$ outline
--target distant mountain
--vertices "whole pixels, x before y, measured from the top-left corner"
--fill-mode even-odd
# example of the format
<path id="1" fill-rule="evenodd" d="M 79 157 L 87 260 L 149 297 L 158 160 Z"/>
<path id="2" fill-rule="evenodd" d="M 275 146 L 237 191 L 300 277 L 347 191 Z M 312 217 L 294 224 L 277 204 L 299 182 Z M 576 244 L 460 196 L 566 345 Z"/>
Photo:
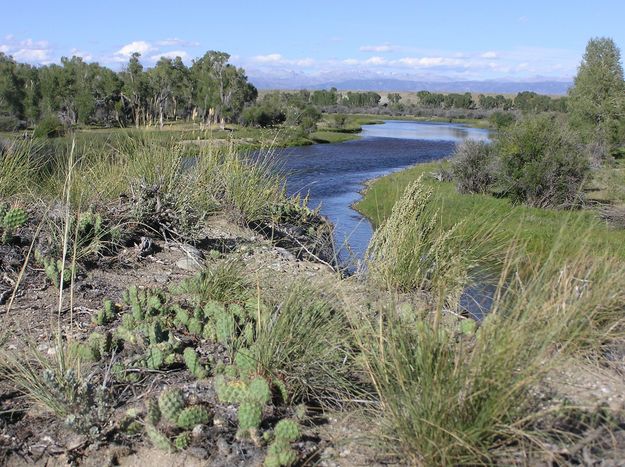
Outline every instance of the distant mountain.
<path id="1" fill-rule="evenodd" d="M 564 95 L 572 84 L 571 80 L 559 80 L 544 78 L 538 80 L 514 81 L 509 79 L 476 81 L 413 80 L 375 77 L 360 79 L 340 79 L 321 82 L 318 77 L 309 79 L 305 76 L 301 75 L 285 77 L 255 76 L 250 72 L 250 80 L 258 89 L 328 89 L 332 87 L 342 90 L 416 92 L 422 90 L 427 90 L 433 92 L 472 92 L 506 94 L 514 94 L 524 91 L 531 91 L 541 94 Z"/>

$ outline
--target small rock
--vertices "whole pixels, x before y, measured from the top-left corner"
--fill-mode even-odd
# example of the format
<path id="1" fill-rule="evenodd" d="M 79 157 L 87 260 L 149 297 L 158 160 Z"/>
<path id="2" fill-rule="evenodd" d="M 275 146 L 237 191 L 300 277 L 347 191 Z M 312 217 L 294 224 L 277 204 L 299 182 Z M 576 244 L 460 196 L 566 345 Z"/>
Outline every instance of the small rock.
<path id="1" fill-rule="evenodd" d="M 178 268 L 188 271 L 193 272 L 197 272 L 203 269 L 203 263 L 199 262 L 187 257 L 188 258 L 183 258 L 179 260 L 175 263 Z"/>

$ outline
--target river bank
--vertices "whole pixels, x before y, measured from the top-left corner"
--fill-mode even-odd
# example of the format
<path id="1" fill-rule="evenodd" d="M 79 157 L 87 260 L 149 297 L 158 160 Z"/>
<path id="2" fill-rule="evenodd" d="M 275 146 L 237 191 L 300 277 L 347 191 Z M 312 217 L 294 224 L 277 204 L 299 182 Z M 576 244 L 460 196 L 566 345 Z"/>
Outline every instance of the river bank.
<path id="1" fill-rule="evenodd" d="M 326 466 L 413 464 L 424 458 L 428 464 L 458 463 L 461 459 L 508 465 L 518 459 L 534 461 L 620 458 L 625 441 L 618 421 L 624 391 L 615 375 L 623 368 L 619 357 L 602 359 L 606 373 L 597 377 L 584 351 L 609 341 L 610 355 L 622 355 L 621 341 L 615 336 L 624 299 L 620 266 L 613 258 L 588 263 L 583 255 L 563 274 L 554 274 L 555 262 L 520 284 L 516 294 L 497 299 L 498 317 L 477 324 L 461 315 L 446 287 L 459 286 L 446 281 L 462 262 L 453 256 L 438 256 L 438 275 L 426 271 L 424 284 L 437 283 L 437 288 L 402 289 L 390 286 L 384 275 L 360 274 L 344 279 L 325 264 L 328 230 L 312 200 L 283 191 L 285 180 L 261 160 L 246 158 L 234 149 L 202 152 L 193 166 L 184 165 L 189 155 L 179 144 L 141 138 L 87 153 L 70 151 L 53 164 L 41 167 L 35 146 L 18 146 L 3 154 L 5 171 L 1 172 L 0 317 L 0 460 L 10 464 L 69 462 L 88 465 L 148 463 L 190 465 L 291 465 L 313 462 Z M 341 144 L 308 146 L 302 151 L 328 151 L 315 162 L 312 152 L 283 155 L 294 164 L 317 162 L 300 173 L 300 182 L 310 187 L 307 177 L 323 182 L 322 189 L 339 187 L 351 193 L 374 172 L 410 165 L 416 149 L 447 154 L 453 142 L 411 140 L 394 157 L 380 156 L 379 148 L 399 150 L 396 139 L 377 136 Z M 446 246 L 436 229 L 423 232 L 429 243 Z M 577 295 L 578 277 L 588 277 L 595 286 Z M 427 130 L 466 134 L 467 129 L 435 125 Z M 330 193 L 347 213 L 349 204 L 339 191 Z M 610 442 L 591 436 L 597 428 L 610 433 Z M 539 448 L 528 442 L 539 434 L 546 442 Z M 383 271 L 385 254 L 370 271 Z M 589 454 L 575 447 L 580 444 L 593 450 Z M 331 150 L 341 147 L 343 159 Z"/>

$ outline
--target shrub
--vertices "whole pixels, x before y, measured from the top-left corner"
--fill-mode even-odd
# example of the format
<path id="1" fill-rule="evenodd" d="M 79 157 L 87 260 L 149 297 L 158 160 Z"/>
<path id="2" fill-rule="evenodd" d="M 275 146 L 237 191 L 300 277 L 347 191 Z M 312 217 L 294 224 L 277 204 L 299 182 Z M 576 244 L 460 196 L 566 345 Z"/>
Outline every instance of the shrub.
<path id="1" fill-rule="evenodd" d="M 492 114 L 489 118 L 489 122 L 493 125 L 499 130 L 503 128 L 506 128 L 512 125 L 516 120 L 515 116 L 512 112 L 507 112 L 497 111 Z"/>
<path id="2" fill-rule="evenodd" d="M 524 202 L 535 207 L 563 207 L 577 205 L 580 200 L 582 184 L 589 175 L 590 169 L 587 154 L 583 146 L 567 126 L 560 121 L 549 116 L 538 116 L 524 119 L 500 134 L 497 145 L 500 166 L 499 177 L 503 191 L 515 202 Z"/>
<path id="3" fill-rule="evenodd" d="M 490 144 L 478 141 L 468 140 L 460 144 L 455 151 L 452 160 L 451 168 L 457 188 L 460 193 L 483 193 L 487 192 L 495 180 L 494 153 Z"/>
<path id="4" fill-rule="evenodd" d="M 52 138 L 56 137 L 63 136 L 65 132 L 65 128 L 63 124 L 57 116 L 50 114 L 41 119 L 34 131 L 33 136 L 36 138 Z"/>

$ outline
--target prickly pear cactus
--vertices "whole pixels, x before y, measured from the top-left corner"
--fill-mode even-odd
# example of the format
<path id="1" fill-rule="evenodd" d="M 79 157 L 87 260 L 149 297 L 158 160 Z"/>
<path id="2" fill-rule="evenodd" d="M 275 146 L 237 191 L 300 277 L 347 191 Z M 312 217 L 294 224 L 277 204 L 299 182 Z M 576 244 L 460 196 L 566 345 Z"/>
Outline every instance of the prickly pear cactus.
<path id="1" fill-rule="evenodd" d="M 150 424 L 146 424 L 146 433 L 148 437 L 154 446 L 162 450 L 170 452 L 174 450 L 174 446 L 166 435 L 159 431 L 157 428 Z"/>
<path id="2" fill-rule="evenodd" d="M 147 404 L 146 415 L 146 421 L 148 424 L 157 425 L 161 418 L 161 412 L 157 401 L 153 399 L 149 399 Z"/>
<path id="3" fill-rule="evenodd" d="M 165 362 L 165 356 L 162 350 L 156 346 L 152 346 L 147 350 L 146 364 L 148 368 L 153 370 L 157 370 L 163 367 Z"/>
<path id="4" fill-rule="evenodd" d="M 13 208 L 8 211 L 4 216 L 2 221 L 2 225 L 6 230 L 13 231 L 18 228 L 24 225 L 27 221 L 27 213 L 21 208 Z"/>
<path id="5" fill-rule="evenodd" d="M 291 466 L 297 462 L 297 454 L 286 441 L 277 439 L 268 447 L 267 455 L 264 461 L 264 467 L 274 467 Z"/>
<path id="6" fill-rule="evenodd" d="M 247 392 L 247 386 L 245 382 L 240 380 L 227 381 L 223 375 L 220 375 L 215 378 L 214 384 L 215 390 L 220 401 L 229 404 L 240 402 L 243 400 L 244 396 Z"/>
<path id="7" fill-rule="evenodd" d="M 262 420 L 262 406 L 259 402 L 246 401 L 241 403 L 238 410 L 238 414 L 239 430 L 244 432 L 256 429 L 259 427 Z"/>
<path id="8" fill-rule="evenodd" d="M 201 336 L 203 332 L 203 323 L 198 319 L 194 317 L 189 319 L 187 326 L 189 333 L 195 336 Z"/>
<path id="9" fill-rule="evenodd" d="M 148 337 L 151 344 L 157 344 L 166 341 L 168 338 L 168 332 L 164 329 L 162 324 L 159 319 L 154 319 L 148 326 Z"/>
<path id="10" fill-rule="evenodd" d="M 103 304 L 103 308 L 97 311 L 92 320 L 94 324 L 101 326 L 109 323 L 113 321 L 117 314 L 117 310 L 115 304 L 110 300 L 104 300 Z"/>
<path id="11" fill-rule="evenodd" d="M 288 442 L 294 442 L 300 437 L 300 433 L 298 424 L 293 420 L 287 419 L 283 419 L 278 422 L 274 430 L 274 436 L 278 439 L 282 439 Z"/>
<path id="12" fill-rule="evenodd" d="M 191 433 L 187 432 L 184 432 L 180 434 L 175 438 L 174 443 L 175 447 L 179 450 L 183 450 L 189 447 L 191 443 L 192 439 Z"/>
<path id="13" fill-rule="evenodd" d="M 186 347 L 183 353 L 183 357 L 186 365 L 189 370 L 195 377 L 199 379 L 203 379 L 207 377 L 207 373 L 206 370 L 199 360 L 199 358 L 195 350 L 190 347 Z"/>
<path id="14" fill-rule="evenodd" d="M 185 429 L 191 429 L 197 425 L 203 424 L 207 424 L 211 419 L 211 415 L 209 411 L 206 407 L 200 406 L 190 406 L 192 407 L 187 407 L 181 411 L 178 417 L 177 423 L 178 427 Z"/>
<path id="15" fill-rule="evenodd" d="M 159 397 L 158 403 L 161 413 L 165 419 L 172 423 L 176 423 L 179 415 L 185 405 L 184 396 L 181 390 L 177 388 L 171 388 L 163 391 Z"/>
<path id="16" fill-rule="evenodd" d="M 256 402 L 259 404 L 264 405 L 268 403 L 271 397 L 271 393 L 270 388 L 266 380 L 261 377 L 257 377 L 251 381 L 248 388 L 247 393 L 246 399 L 252 401 Z"/>
<path id="17" fill-rule="evenodd" d="M 252 357 L 250 349 L 240 349 L 235 355 L 235 364 L 237 368 L 242 376 L 246 376 L 254 373 L 257 369 L 257 361 Z"/>

